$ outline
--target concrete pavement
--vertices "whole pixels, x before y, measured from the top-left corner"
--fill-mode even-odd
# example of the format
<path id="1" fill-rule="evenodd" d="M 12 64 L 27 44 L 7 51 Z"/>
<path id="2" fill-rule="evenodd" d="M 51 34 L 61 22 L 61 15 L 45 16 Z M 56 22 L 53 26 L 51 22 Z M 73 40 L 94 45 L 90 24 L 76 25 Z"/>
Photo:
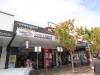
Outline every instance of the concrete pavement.
<path id="1" fill-rule="evenodd" d="M 39 69 L 39 74 L 42 75 L 73 75 L 71 67 L 71 65 L 64 65 L 63 67 L 62 65 L 62 70 L 57 69 L 59 68 L 48 69 L 47 72 L 47 74 L 45 70 L 46 69 L 40 70 Z M 91 71 L 90 66 L 79 66 L 81 67 L 76 67 L 75 70 L 75 74 L 74 75 L 88 75 L 93 75 L 93 71 Z"/>
<path id="2" fill-rule="evenodd" d="M 84 73 L 80 74 L 76 73 L 74 75 L 94 75 L 93 71 L 91 71 Z M 74 74 L 70 73 L 60 74 L 55 73 L 57 74 L 53 74 L 56 75 L 72 75 Z"/>
<path id="3" fill-rule="evenodd" d="M 93 72 L 90 68 L 89 66 L 84 66 L 84 67 L 77 68 L 75 69 L 75 74 L 74 75 L 94 75 Z M 65 72 L 63 68 L 63 71 L 61 73 L 55 73 L 55 74 L 53 74 L 53 75 L 73 75 L 71 70 L 67 71 L 67 68 Z M 52 74 L 51 75 L 52 75 Z"/>
<path id="4" fill-rule="evenodd" d="M 94 73 L 92 69 L 91 71 L 90 71 L 86 73 L 80 74 L 81 75 L 94 75 Z"/>

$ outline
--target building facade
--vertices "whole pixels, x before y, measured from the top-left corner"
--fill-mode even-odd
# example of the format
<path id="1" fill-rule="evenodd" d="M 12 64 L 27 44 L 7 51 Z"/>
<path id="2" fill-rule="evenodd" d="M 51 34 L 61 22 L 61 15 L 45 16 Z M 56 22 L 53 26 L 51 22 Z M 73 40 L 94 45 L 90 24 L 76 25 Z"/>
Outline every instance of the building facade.
<path id="1" fill-rule="evenodd" d="M 0 25 L 1 23 L 0 32 L 0 69 L 7 68 L 24 67 L 25 67 L 25 62 L 28 57 L 31 61 L 32 59 L 33 64 L 33 68 L 37 69 L 36 68 L 38 62 L 38 67 L 41 68 L 50 67 L 59 66 L 58 60 L 59 62 L 60 58 L 62 58 L 61 60 L 63 64 L 68 63 L 68 55 L 71 55 L 66 51 L 64 51 L 61 53 L 57 51 L 57 47 L 62 47 L 62 45 L 56 42 L 55 37 L 51 32 L 51 27 L 48 27 L 44 28 L 29 24 L 17 21 L 14 21 L 14 15 L 8 14 L 9 13 L 0 12 Z M 82 48 L 82 50 L 85 50 L 85 48 Z M 81 48 L 80 49 L 81 51 Z"/>

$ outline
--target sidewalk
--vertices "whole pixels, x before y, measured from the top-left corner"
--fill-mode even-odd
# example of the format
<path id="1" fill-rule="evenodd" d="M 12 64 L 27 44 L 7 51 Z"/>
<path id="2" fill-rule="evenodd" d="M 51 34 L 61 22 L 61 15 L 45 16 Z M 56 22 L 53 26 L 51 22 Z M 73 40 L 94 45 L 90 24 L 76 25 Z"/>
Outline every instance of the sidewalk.
<path id="1" fill-rule="evenodd" d="M 89 71 L 88 73 L 79 74 L 82 75 L 94 75 L 93 71 Z"/>
<path id="2" fill-rule="evenodd" d="M 72 75 L 72 69 L 71 69 L 71 65 L 64 65 L 62 66 L 62 70 L 59 69 L 59 68 L 53 68 L 53 69 L 49 69 L 46 71 L 44 68 L 43 70 L 39 70 L 39 73 L 40 75 Z M 75 67 L 75 75 L 93 75 L 93 72 L 91 71 L 90 66 L 80 66 L 80 67 Z M 47 72 L 47 73 L 46 73 Z"/>
<path id="3" fill-rule="evenodd" d="M 75 68 L 75 74 L 74 75 L 89 75 L 93 75 L 93 70 L 92 72 L 89 66 L 84 66 L 82 67 Z M 73 75 L 72 73 L 72 70 L 71 69 L 67 71 L 68 70 L 64 69 L 63 70 L 60 75 Z M 59 75 L 57 73 L 53 75 Z"/>

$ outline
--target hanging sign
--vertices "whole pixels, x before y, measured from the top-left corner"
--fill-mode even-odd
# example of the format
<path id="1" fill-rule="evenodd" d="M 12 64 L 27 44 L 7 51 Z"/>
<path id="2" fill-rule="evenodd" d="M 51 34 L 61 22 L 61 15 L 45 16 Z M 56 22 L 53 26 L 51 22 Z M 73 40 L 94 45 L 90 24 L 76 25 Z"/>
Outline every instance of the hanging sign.
<path id="1" fill-rule="evenodd" d="M 63 52 L 63 48 L 61 47 L 57 47 L 57 51 L 59 52 Z"/>
<path id="2" fill-rule="evenodd" d="M 41 52 L 41 46 L 35 46 L 35 52 Z"/>
<path id="3" fill-rule="evenodd" d="M 29 41 L 25 41 L 24 44 L 23 42 L 19 48 L 19 50 L 23 50 L 24 49 L 29 48 Z"/>

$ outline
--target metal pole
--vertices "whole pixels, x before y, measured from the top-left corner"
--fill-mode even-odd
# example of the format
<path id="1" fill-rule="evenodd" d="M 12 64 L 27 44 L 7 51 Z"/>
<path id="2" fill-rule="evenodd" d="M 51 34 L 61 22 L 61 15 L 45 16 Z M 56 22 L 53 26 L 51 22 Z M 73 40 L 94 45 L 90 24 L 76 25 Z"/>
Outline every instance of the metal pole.
<path id="1" fill-rule="evenodd" d="M 73 58 L 73 54 L 71 50 L 71 59 L 72 67 L 72 71 L 73 75 L 75 74 L 74 71 L 74 65 Z"/>
<path id="2" fill-rule="evenodd" d="M 38 70 L 38 49 L 37 51 L 37 72 Z"/>
<path id="3" fill-rule="evenodd" d="M 61 50 L 60 53 L 60 61 L 61 71 L 62 73 L 62 65 L 61 54 Z"/>

